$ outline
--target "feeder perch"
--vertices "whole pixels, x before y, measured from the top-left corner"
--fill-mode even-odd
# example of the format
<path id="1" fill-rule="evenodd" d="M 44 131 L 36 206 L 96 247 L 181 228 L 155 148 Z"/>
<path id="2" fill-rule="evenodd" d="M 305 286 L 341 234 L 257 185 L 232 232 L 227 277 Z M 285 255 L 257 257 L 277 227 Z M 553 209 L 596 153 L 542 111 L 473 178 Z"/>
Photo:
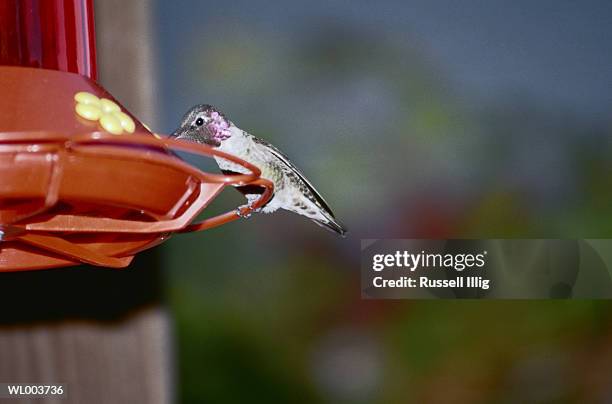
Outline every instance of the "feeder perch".
<path id="1" fill-rule="evenodd" d="M 153 134 L 116 99 L 90 77 L 95 77 L 95 61 L 91 36 L 85 35 L 88 52 L 74 53 L 74 58 L 82 63 L 54 63 L 49 70 L 42 59 L 12 60 L 6 55 L 0 55 L 0 133 L 0 271 L 16 271 L 60 267 L 84 263 L 115 268 L 126 267 L 137 253 L 161 243 L 174 233 L 203 230 L 232 221 L 264 205 L 271 198 L 273 185 L 261 177 L 258 168 L 238 158 L 203 145 L 175 140 Z M 233 210 L 197 223 L 191 223 L 226 186 L 255 185 L 265 189 L 258 201 L 251 206 Z M 250 174 L 224 175 L 204 172 L 182 161 L 172 150 L 179 150 L 207 157 L 222 157 L 246 168 Z M 0 7 L 0 23 L 6 22 L 6 11 Z M 7 25 L 0 25 L 0 39 L 6 36 Z M 75 4 L 87 6 L 91 2 L 74 0 Z M 83 54 L 90 62 L 83 63 Z"/>

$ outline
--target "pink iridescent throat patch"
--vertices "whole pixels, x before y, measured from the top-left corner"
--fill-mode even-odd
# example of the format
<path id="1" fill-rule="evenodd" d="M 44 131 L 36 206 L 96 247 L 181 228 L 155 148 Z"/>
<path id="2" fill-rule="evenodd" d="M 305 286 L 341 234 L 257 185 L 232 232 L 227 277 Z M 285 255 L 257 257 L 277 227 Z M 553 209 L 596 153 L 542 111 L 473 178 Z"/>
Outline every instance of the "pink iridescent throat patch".
<path id="1" fill-rule="evenodd" d="M 229 138 L 231 134 L 229 129 L 230 127 L 229 122 L 222 116 L 218 112 L 214 111 L 210 114 L 211 120 L 207 125 L 207 127 L 215 139 L 220 141 Z"/>

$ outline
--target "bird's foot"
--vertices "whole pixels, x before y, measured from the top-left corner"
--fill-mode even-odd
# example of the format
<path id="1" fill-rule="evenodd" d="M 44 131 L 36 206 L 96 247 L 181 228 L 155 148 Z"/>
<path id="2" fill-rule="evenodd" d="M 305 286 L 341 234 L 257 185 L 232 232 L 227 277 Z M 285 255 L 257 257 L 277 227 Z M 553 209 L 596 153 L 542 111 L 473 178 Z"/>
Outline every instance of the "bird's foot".
<path id="1" fill-rule="evenodd" d="M 251 204 L 248 204 L 240 206 L 235 210 L 236 215 L 242 218 L 243 218 L 247 219 L 251 217 L 253 213 L 259 213 L 261 210 L 261 208 L 253 209 Z"/>

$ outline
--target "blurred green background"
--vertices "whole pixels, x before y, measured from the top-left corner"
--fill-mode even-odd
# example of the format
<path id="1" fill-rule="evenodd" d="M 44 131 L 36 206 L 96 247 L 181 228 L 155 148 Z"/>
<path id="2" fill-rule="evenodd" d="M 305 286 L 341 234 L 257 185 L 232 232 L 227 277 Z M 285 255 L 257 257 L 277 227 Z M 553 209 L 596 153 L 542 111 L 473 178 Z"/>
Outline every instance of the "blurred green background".
<path id="1" fill-rule="evenodd" d="M 345 241 L 290 213 L 261 215 L 202 233 L 176 236 L 161 247 L 177 341 L 179 397 L 182 402 L 323 402 L 612 403 L 612 304 L 607 301 L 368 301 L 359 299 L 360 238 L 530 238 L 608 238 L 612 227 L 612 113 L 612 4 L 600 1 L 322 1 L 193 1 L 155 2 L 155 20 L 162 132 L 171 132 L 190 105 L 210 102 L 240 126 L 282 148 L 314 183 L 352 233 Z M 206 215 L 244 203 L 237 192 L 226 191 Z"/>

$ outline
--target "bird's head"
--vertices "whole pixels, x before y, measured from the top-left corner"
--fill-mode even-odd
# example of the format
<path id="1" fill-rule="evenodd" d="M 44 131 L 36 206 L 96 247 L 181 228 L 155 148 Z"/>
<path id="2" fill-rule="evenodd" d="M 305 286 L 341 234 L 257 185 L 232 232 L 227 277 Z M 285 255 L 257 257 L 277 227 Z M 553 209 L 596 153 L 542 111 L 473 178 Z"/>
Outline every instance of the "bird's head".
<path id="1" fill-rule="evenodd" d="M 200 104 L 193 107 L 187 112 L 183 118 L 180 126 L 172 133 L 171 137 L 179 139 L 184 139 L 217 147 L 221 145 L 221 142 L 229 138 L 231 134 L 230 128 L 231 124 L 228 119 L 211 105 Z"/>

